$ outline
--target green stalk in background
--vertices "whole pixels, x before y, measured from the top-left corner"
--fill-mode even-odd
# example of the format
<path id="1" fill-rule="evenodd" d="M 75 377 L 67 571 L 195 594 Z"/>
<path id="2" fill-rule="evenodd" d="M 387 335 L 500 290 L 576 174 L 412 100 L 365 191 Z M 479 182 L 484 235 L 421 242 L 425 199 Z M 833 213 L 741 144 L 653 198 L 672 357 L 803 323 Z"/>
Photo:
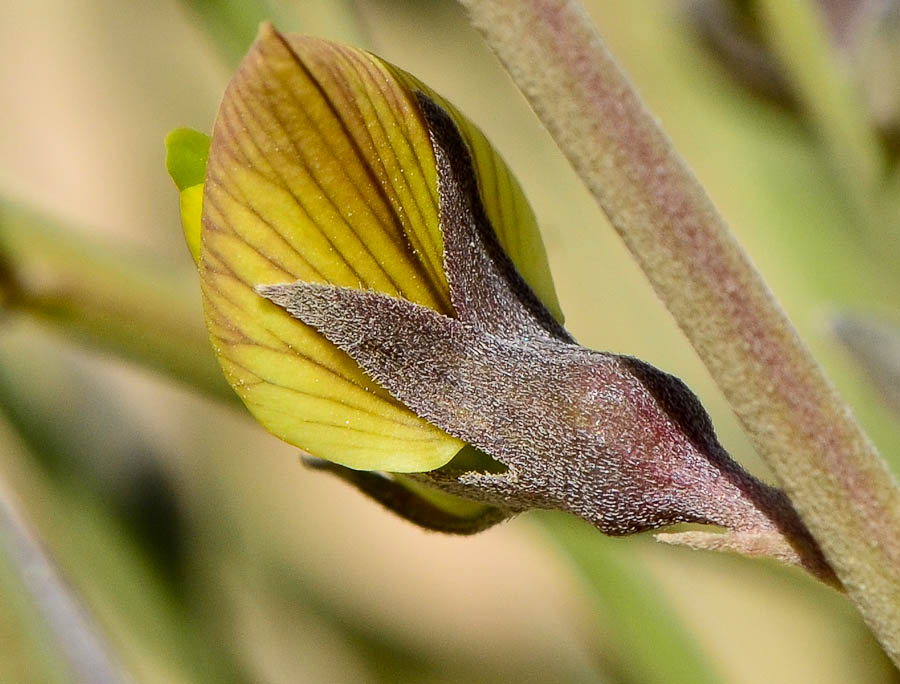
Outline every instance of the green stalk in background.
<path id="1" fill-rule="evenodd" d="M 237 398 L 224 380 L 206 340 L 197 302 L 184 296 L 184 273 L 158 262 L 124 254 L 102 245 L 92 244 L 86 236 L 54 224 L 47 218 L 5 202 L 0 202 L 0 302 L 9 310 L 24 313 L 92 349 L 107 351 L 155 370 L 224 400 L 233 401 Z"/>
<path id="2" fill-rule="evenodd" d="M 689 633 L 685 632 L 678 618 L 662 598 L 661 590 L 654 584 L 652 577 L 628 555 L 621 552 L 621 541 L 601 536 L 590 526 L 555 513 L 544 513 L 538 520 L 550 543 L 556 546 L 567 559 L 584 584 L 595 612 L 603 616 L 623 649 L 619 655 L 624 669 L 635 682 L 670 684 L 710 684 L 721 681 Z"/>
<path id="3" fill-rule="evenodd" d="M 786 2 L 775 0 L 760 0 L 760 13 L 767 36 L 774 52 L 779 56 L 807 117 L 827 150 L 835 174 L 844 189 L 858 224 L 857 228 L 874 253 L 895 263 L 900 256 L 900 243 L 894 234 L 900 225 L 897 216 L 885 210 L 885 161 L 873 125 L 863 105 L 862 94 L 850 82 L 849 67 L 839 60 L 819 8 L 809 0 Z"/>
<path id="4" fill-rule="evenodd" d="M 704 192 L 615 63 L 582 6 L 574 0 L 461 0 L 476 27 L 481 31 L 611 221 L 724 392 L 758 450 L 777 475 L 870 627 L 896 664 L 900 658 L 900 498 L 894 478 L 811 355 Z"/>
<path id="5" fill-rule="evenodd" d="M 329 0 L 325 2 L 309 2 L 295 3 L 288 0 L 244 0 L 240 2 L 231 2 L 227 0 L 182 0 L 181 4 L 194 14 L 229 67 L 237 66 L 254 40 L 262 22 L 271 21 L 277 25 L 293 31 L 306 32 L 313 26 L 320 35 L 362 46 L 368 45 L 366 32 L 354 6 L 354 0 Z"/>

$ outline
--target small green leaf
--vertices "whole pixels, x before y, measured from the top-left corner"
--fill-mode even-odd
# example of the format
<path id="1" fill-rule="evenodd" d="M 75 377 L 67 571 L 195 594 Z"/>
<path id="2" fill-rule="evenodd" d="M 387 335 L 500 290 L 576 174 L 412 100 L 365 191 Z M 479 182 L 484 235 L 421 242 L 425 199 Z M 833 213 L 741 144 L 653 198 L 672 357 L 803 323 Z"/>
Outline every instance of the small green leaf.
<path id="1" fill-rule="evenodd" d="M 165 141 L 166 149 L 166 169 L 180 191 L 195 185 L 203 183 L 206 173 L 206 166 L 209 153 L 210 139 L 206 134 L 187 128 L 178 128 L 168 134 Z"/>

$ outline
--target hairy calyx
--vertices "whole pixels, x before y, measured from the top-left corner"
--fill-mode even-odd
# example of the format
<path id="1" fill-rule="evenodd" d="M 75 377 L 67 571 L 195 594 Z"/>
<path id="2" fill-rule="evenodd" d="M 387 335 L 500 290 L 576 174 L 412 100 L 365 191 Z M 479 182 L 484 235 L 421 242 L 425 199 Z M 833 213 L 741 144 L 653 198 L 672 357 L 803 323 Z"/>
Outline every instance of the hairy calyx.
<path id="1" fill-rule="evenodd" d="M 515 513 L 535 508 L 564 510 L 585 519 L 607 534 L 624 535 L 683 522 L 717 525 L 726 528 L 725 534 L 686 532 L 668 538 L 695 546 L 774 556 L 805 567 L 826 582 L 837 581 L 785 494 L 746 473 L 720 445 L 705 409 L 683 382 L 637 359 L 589 350 L 577 344 L 529 288 L 499 244 L 480 201 L 470 154 L 450 115 L 421 92 L 416 99 L 426 121 L 437 164 L 444 265 L 456 317 L 389 295 L 325 284 L 299 282 L 257 287 L 257 291 L 321 334 L 356 361 L 365 372 L 420 417 L 484 452 L 506 469 L 501 472 L 457 471 L 449 467 L 412 476 L 422 483 L 488 506 L 486 515 L 472 518 L 471 526 L 442 517 L 427 517 L 410 497 L 393 490 L 390 479 L 360 479 L 335 464 L 325 466 L 400 513 L 424 526 L 456 532 L 475 531 Z"/>

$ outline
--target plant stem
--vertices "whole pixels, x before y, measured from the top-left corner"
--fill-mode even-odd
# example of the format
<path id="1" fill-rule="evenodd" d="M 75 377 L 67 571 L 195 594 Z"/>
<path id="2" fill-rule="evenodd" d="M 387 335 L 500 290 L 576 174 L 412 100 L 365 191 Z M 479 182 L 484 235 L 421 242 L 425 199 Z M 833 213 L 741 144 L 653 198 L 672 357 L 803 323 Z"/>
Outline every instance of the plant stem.
<path id="1" fill-rule="evenodd" d="M 574 0 L 460 0 L 611 221 L 727 397 L 758 450 L 777 475 L 870 627 L 897 664 L 900 660 L 900 493 L 889 470 L 823 373 L 700 186 L 615 63 L 581 5 Z"/>
<path id="2" fill-rule="evenodd" d="M 118 253 L 23 209 L 5 203 L 0 205 L 0 304 L 11 311 L 25 313 L 91 348 L 109 351 L 226 400 L 233 401 L 237 398 L 225 381 L 206 340 L 198 310 L 196 284 L 168 265 Z"/>

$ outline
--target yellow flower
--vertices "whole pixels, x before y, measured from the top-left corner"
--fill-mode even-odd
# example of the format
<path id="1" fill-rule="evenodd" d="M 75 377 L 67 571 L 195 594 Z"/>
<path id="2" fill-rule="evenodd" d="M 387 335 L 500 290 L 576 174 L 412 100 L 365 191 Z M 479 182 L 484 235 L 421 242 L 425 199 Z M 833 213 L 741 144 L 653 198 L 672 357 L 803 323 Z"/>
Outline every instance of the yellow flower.
<path id="1" fill-rule="evenodd" d="M 685 383 L 637 359 L 581 348 L 563 327 L 535 220 L 512 175 L 478 130 L 445 101 L 408 74 L 363 51 L 314 38 L 279 35 L 267 24 L 227 88 L 210 140 L 200 207 L 198 178 L 206 150 L 203 136 L 183 131 L 171 134 L 168 165 L 181 191 L 186 237 L 198 264 L 209 337 L 228 380 L 261 425 L 396 512 L 425 527 L 469 534 L 529 508 L 556 508 L 581 516 L 609 535 L 629 534 L 682 522 L 720 525 L 730 532 L 679 538 L 694 545 L 769 554 L 803 565 L 828 581 L 836 580 L 786 495 L 746 474 L 719 443 L 708 415 Z"/>
<path id="2" fill-rule="evenodd" d="M 226 90 L 212 134 L 202 202 L 202 227 L 196 222 L 199 186 L 181 181 L 186 234 L 198 264 L 207 324 L 212 344 L 228 380 L 258 421 L 273 434 L 314 456 L 356 469 L 415 473 L 443 467 L 465 444 L 422 419 L 369 379 L 352 359 L 313 330 L 255 292 L 256 286 L 302 280 L 383 292 L 453 315 L 443 263 L 436 164 L 426 124 L 415 94 L 423 91 L 450 113 L 470 149 L 484 208 L 500 242 L 523 276 L 557 318 L 561 317 L 535 218 L 515 179 L 480 131 L 446 102 L 409 74 L 362 50 L 307 36 L 283 36 L 266 24 Z M 170 152 L 191 135 L 170 141 Z"/>

